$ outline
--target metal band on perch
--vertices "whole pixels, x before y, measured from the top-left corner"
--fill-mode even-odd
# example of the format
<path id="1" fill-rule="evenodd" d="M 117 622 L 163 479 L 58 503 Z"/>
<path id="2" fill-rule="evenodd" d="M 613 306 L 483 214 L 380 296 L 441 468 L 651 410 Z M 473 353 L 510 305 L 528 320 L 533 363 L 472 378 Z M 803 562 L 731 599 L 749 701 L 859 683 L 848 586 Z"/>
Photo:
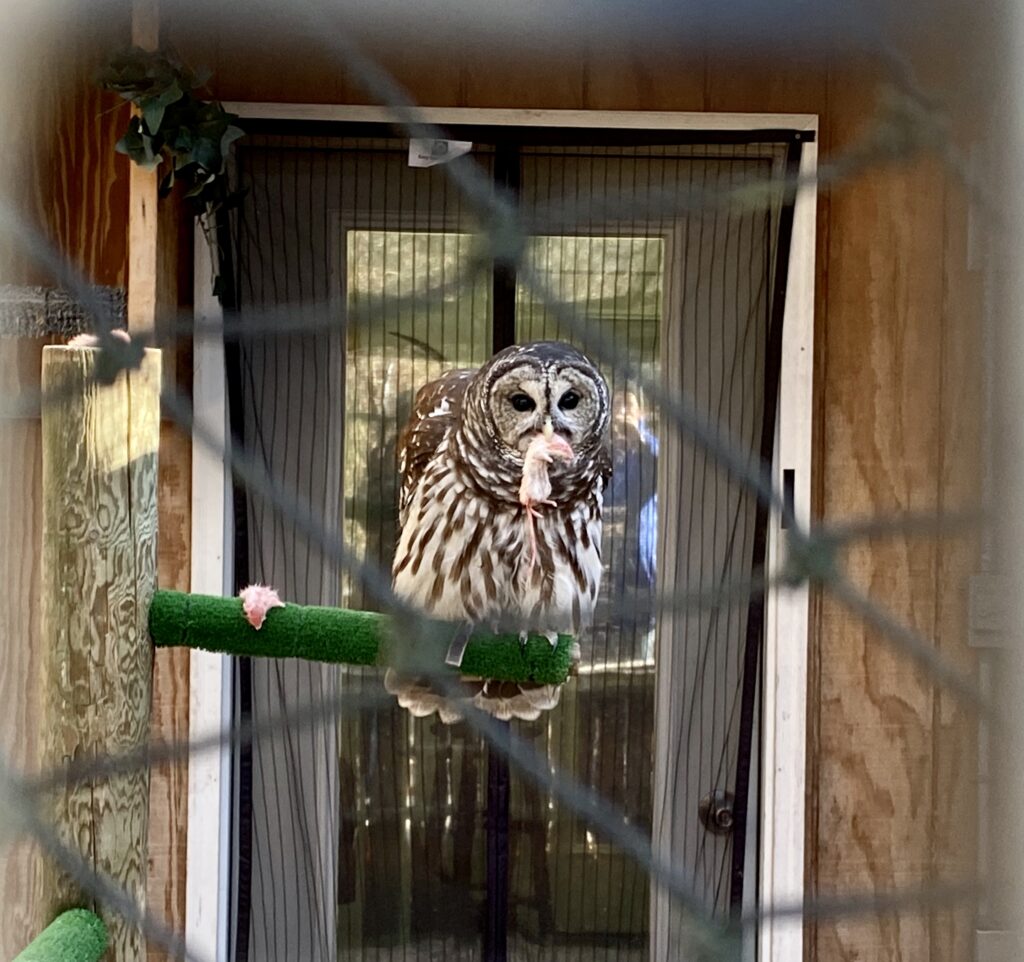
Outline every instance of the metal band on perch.
<path id="1" fill-rule="evenodd" d="M 437 639 L 442 653 L 456 626 L 421 621 L 417 626 L 417 645 L 403 645 L 399 630 L 388 616 L 379 613 L 335 608 L 289 604 L 269 610 L 262 628 L 256 629 L 246 620 L 241 599 L 159 590 L 154 593 L 149 613 L 149 631 L 155 647 L 182 646 L 233 655 L 299 659 L 362 666 L 394 664 L 406 668 L 407 655 L 404 649 L 421 647 L 423 640 Z M 522 644 L 518 635 L 477 633 L 469 640 L 458 671 L 463 674 L 511 682 L 560 684 L 566 681 L 572 662 L 572 636 L 560 634 L 554 647 L 545 636 L 532 635 Z M 442 659 L 435 657 L 428 662 L 434 672 Z"/>

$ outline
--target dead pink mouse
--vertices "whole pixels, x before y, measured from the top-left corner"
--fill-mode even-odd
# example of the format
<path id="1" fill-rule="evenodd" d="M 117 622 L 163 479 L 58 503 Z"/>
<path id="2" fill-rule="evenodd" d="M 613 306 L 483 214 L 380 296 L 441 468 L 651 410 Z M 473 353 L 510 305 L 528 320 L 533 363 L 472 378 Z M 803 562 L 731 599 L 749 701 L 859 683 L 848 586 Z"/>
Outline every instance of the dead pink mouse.
<path id="1" fill-rule="evenodd" d="M 239 596 L 242 600 L 244 614 L 251 625 L 257 630 L 262 627 L 268 612 L 273 608 L 285 606 L 274 589 L 260 584 L 254 584 L 242 589 Z"/>
<path id="2" fill-rule="evenodd" d="M 526 521 L 531 547 L 531 568 L 536 564 L 537 548 L 535 521 L 541 515 L 536 508 L 540 505 L 555 505 L 551 499 L 552 487 L 549 475 L 549 466 L 556 458 L 568 462 L 572 461 L 575 455 L 569 443 L 562 437 L 554 433 L 551 419 L 547 418 L 542 432 L 531 441 L 525 453 L 522 479 L 519 491 L 519 499 L 526 511 Z"/>

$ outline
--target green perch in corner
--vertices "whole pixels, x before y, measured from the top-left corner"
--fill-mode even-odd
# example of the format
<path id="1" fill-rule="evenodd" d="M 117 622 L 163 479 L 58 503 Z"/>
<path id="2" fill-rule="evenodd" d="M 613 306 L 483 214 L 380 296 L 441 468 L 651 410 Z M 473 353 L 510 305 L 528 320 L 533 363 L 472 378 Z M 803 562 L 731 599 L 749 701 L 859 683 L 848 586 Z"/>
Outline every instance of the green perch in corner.
<path id="1" fill-rule="evenodd" d="M 81 908 L 64 911 L 48 926 L 15 958 L 13 962 L 98 962 L 108 947 L 108 933 L 104 922 L 93 912 Z"/>
<path id="2" fill-rule="evenodd" d="M 156 590 L 149 611 L 149 631 L 155 647 L 181 646 L 234 655 L 300 659 L 365 666 L 393 664 L 415 670 L 408 662 L 407 647 L 394 643 L 399 630 L 391 618 L 381 613 L 281 603 L 274 590 L 254 585 L 238 597 L 230 598 Z M 518 635 L 477 633 L 468 641 L 458 673 L 504 681 L 561 684 L 568 678 L 572 662 L 572 635 L 560 635 L 553 646 L 545 636 L 532 635 L 522 644 Z M 435 667 L 443 662 L 445 649 L 458 627 L 422 619 L 416 621 L 417 636 L 426 643 L 415 647 L 432 651 L 434 642 L 441 655 L 421 662 Z"/>

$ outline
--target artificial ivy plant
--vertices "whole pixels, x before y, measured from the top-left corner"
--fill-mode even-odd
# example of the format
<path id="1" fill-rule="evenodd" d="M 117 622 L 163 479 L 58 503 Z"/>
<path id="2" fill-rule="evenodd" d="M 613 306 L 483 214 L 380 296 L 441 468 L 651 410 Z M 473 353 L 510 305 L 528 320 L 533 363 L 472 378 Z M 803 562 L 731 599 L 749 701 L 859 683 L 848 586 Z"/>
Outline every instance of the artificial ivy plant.
<path id="1" fill-rule="evenodd" d="M 228 112 L 216 100 L 204 100 L 197 94 L 209 79 L 209 72 L 192 70 L 167 51 L 147 51 L 137 47 L 131 47 L 115 55 L 101 72 L 98 83 L 105 89 L 113 91 L 136 106 L 137 111 L 114 148 L 145 168 L 166 165 L 159 181 L 159 196 L 167 196 L 178 183 L 184 187 L 186 198 L 199 220 L 213 254 L 216 250 L 216 213 L 237 203 L 242 193 L 230 190 L 226 162 L 231 144 L 245 133 L 232 122 L 238 117 Z M 219 274 L 214 256 L 214 275 Z"/>

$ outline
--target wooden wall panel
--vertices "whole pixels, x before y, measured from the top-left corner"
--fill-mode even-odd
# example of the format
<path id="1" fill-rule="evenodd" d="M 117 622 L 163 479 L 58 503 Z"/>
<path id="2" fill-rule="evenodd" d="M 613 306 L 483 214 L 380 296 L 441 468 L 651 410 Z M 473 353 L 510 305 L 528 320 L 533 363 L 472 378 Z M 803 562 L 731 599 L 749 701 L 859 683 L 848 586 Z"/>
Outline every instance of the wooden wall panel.
<path id="1" fill-rule="evenodd" d="M 186 758 L 156 766 L 151 772 L 149 862 L 147 900 L 154 913 L 179 935 L 184 932 L 185 907 L 188 763 Z M 191 442 L 189 436 L 165 421 L 161 427 L 159 490 L 159 526 L 158 583 L 161 588 L 188 591 L 190 587 L 191 477 Z M 153 739 L 176 744 L 186 744 L 189 732 L 189 653 L 187 649 L 163 649 L 155 652 L 151 733 Z M 165 952 L 150 946 L 148 958 L 153 962 L 167 958 Z"/>
<path id="2" fill-rule="evenodd" d="M 760 64 L 713 57 L 707 71 L 705 110 L 720 112 L 808 113 L 821 115 L 824 126 L 828 126 L 828 77 L 826 65 L 819 63 L 802 64 L 797 62 L 780 65 Z"/>
<path id="3" fill-rule="evenodd" d="M 937 510 L 939 503 L 943 280 L 944 176 L 937 163 L 924 161 L 877 169 L 832 189 L 830 203 L 823 469 L 825 519 Z M 931 684 L 887 641 L 832 601 L 825 592 L 819 629 L 817 837 L 811 840 L 819 894 L 881 890 L 926 882 L 931 871 L 935 700 Z M 847 556 L 850 578 L 874 600 L 926 637 L 935 637 L 938 551 L 934 540 L 891 538 L 855 546 Z M 886 918 L 822 923 L 817 928 L 818 959 L 930 958 L 928 920 L 915 912 Z M 833 75 L 829 92 L 834 151 L 860 136 L 873 111 L 872 85 Z"/>
<path id="4" fill-rule="evenodd" d="M 92 283 L 123 287 L 126 282 L 126 243 L 125 224 L 129 170 L 129 159 L 114 152 L 113 147 L 130 119 L 127 105 L 114 95 L 99 90 L 94 81 L 95 71 L 107 52 L 126 43 L 127 36 L 112 28 L 95 37 L 79 38 L 77 45 L 60 54 L 74 68 L 53 102 L 55 137 L 43 168 L 52 175 L 41 181 L 36 205 L 50 241 Z"/>
<path id="5" fill-rule="evenodd" d="M 161 36 L 186 56 L 189 63 L 202 66 L 212 71 L 209 89 L 212 95 L 222 100 L 275 101 L 317 103 L 374 103 L 349 77 L 340 58 L 321 43 L 305 39 L 290 25 L 292 19 L 283 5 L 278 16 L 269 10 L 257 25 L 233 24 L 230 30 L 214 28 L 189 12 L 186 17 L 178 17 L 173 9 L 165 10 L 161 25 Z M 254 49 L 260 50 L 258 69 L 254 69 Z M 268 37 L 274 37 L 274 43 L 267 43 Z"/>
<path id="6" fill-rule="evenodd" d="M 584 106 L 584 58 L 577 52 L 560 55 L 555 61 L 558 69 L 552 69 L 552 61 L 537 56 L 533 51 L 527 56 L 517 57 L 505 51 L 495 56 L 495 52 L 479 48 L 461 59 L 459 71 L 462 99 L 467 107 L 535 107 L 541 109 L 578 109 Z M 420 102 L 427 104 L 423 94 L 418 94 L 419 83 L 411 83 L 410 87 Z"/>
<path id="7" fill-rule="evenodd" d="M 974 510 L 980 503 L 984 465 L 983 437 L 984 297 L 978 252 L 968 251 L 968 199 L 962 186 L 953 183 L 947 191 L 946 208 L 942 350 L 940 493 L 943 512 Z M 934 752 L 933 763 L 934 806 L 932 824 L 933 842 L 931 878 L 941 881 L 973 877 L 976 871 L 978 822 L 977 776 L 978 772 L 977 729 L 975 714 L 946 691 L 936 696 L 933 725 Z M 969 647 L 967 590 L 971 576 L 979 570 L 980 557 L 978 532 L 950 534 L 939 543 L 936 616 L 936 644 L 946 659 L 967 673 L 976 672 L 976 652 Z M 931 933 L 932 959 L 943 962 L 973 959 L 974 912 L 971 903 L 933 913 Z"/>
<path id="8" fill-rule="evenodd" d="M 125 281 L 127 179 L 129 171 L 127 159 L 113 153 L 113 146 L 127 122 L 127 107 L 117 98 L 96 88 L 94 73 L 108 52 L 127 42 L 127 23 L 108 8 L 94 11 L 71 10 L 62 26 L 18 47 L 2 66 L 16 78 L 7 85 L 13 99 L 0 100 L 5 120 L 5 145 L 0 154 L 4 175 L 2 190 L 29 230 L 69 260 L 72 265 L 94 283 L 121 286 Z M 35 259 L 21 232 L 0 248 L 0 282 L 54 284 L 53 274 Z"/>
<path id="9" fill-rule="evenodd" d="M 708 68 L 706 55 L 699 51 L 680 52 L 677 57 L 653 63 L 648 51 L 632 46 L 624 50 L 593 52 L 583 61 L 582 106 L 587 109 L 622 110 L 657 110 L 698 111 L 707 109 L 706 88 Z"/>
<path id="10" fill-rule="evenodd" d="M 0 752 L 16 770 L 38 769 L 40 690 L 42 654 L 39 642 L 40 580 L 39 547 L 42 533 L 41 506 L 41 431 L 38 419 L 0 420 L 0 583 L 4 584 L 5 599 L 0 608 L 0 704 L 4 705 L 5 722 L 0 731 Z M 31 842 L 24 839 L 8 845 L 6 839 L 0 842 L 0 958 L 14 958 L 34 934 L 30 899 L 38 883 L 39 862 Z"/>

